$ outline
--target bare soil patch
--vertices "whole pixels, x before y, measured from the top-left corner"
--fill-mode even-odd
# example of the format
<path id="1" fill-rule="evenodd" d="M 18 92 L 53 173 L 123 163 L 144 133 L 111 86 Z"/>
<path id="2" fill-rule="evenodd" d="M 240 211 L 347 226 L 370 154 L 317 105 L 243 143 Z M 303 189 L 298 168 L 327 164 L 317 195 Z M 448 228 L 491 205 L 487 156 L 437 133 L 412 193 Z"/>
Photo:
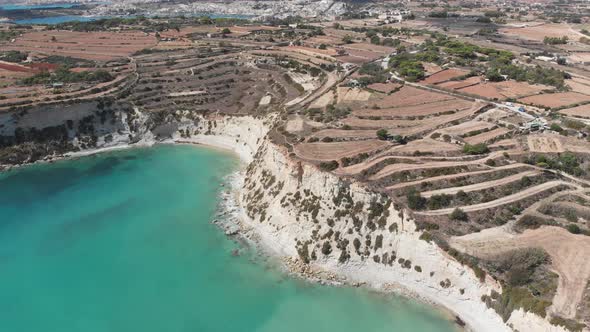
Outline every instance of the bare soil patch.
<path id="1" fill-rule="evenodd" d="M 481 83 L 483 81 L 481 77 L 477 76 L 473 76 L 463 80 L 457 81 L 449 81 L 437 84 L 440 87 L 449 89 L 456 90 Z"/>
<path id="2" fill-rule="evenodd" d="M 357 88 L 341 87 L 337 87 L 337 102 L 340 103 L 350 102 L 367 101 L 371 97 L 371 93 L 365 90 Z"/>
<path id="3" fill-rule="evenodd" d="M 454 98 L 453 100 L 445 100 L 417 105 L 411 105 L 394 108 L 372 109 L 355 110 L 353 114 L 357 116 L 367 116 L 400 117 L 408 117 L 427 116 L 431 115 L 457 111 L 467 109 L 471 104 L 471 102 Z"/>
<path id="4" fill-rule="evenodd" d="M 509 132 L 511 131 L 506 128 L 502 127 L 500 127 L 474 136 L 472 136 L 464 139 L 465 142 L 471 144 L 475 144 L 484 143 L 492 140 L 496 138 Z"/>
<path id="5" fill-rule="evenodd" d="M 374 83 L 366 87 L 369 88 L 369 89 L 388 94 L 392 92 L 401 87 L 401 84 L 395 83 Z"/>
<path id="6" fill-rule="evenodd" d="M 582 118 L 589 119 L 590 119 L 590 104 L 586 104 L 588 105 L 583 105 L 571 108 L 560 110 L 559 113 L 569 116 Z"/>
<path id="7" fill-rule="evenodd" d="M 370 152 L 377 149 L 382 148 L 390 144 L 389 142 L 377 140 L 371 140 L 347 142 L 319 143 L 307 143 L 299 144 L 294 147 L 294 151 L 300 158 L 308 160 L 325 161 L 338 160 L 344 157 L 351 157 L 361 153 Z"/>
<path id="8" fill-rule="evenodd" d="M 590 102 L 590 96 L 582 94 L 575 92 L 563 92 L 561 93 L 545 94 L 527 97 L 525 98 L 519 99 L 519 101 L 527 104 L 538 105 L 542 107 L 556 108 L 581 103 Z"/>
<path id="9" fill-rule="evenodd" d="M 454 78 L 466 75 L 470 72 L 469 71 L 455 68 L 446 69 L 431 75 L 422 81 L 422 83 L 427 84 L 435 84 L 448 81 Z"/>
<path id="10" fill-rule="evenodd" d="M 495 82 L 481 83 L 477 85 L 474 85 L 458 89 L 462 92 L 476 95 L 491 99 L 496 99 L 519 98 L 540 93 L 545 90 L 551 90 L 554 88 L 543 85 L 531 85 L 525 82 L 509 81 L 504 81 L 502 82 Z"/>
<path id="11" fill-rule="evenodd" d="M 528 146 L 530 151 L 534 152 L 549 153 L 559 153 L 565 151 L 560 139 L 557 137 L 546 135 L 534 135 L 536 136 L 529 135 L 527 139 Z"/>
<path id="12" fill-rule="evenodd" d="M 474 131 L 487 129 L 493 127 L 494 125 L 493 123 L 481 121 L 477 121 L 469 121 L 461 123 L 461 124 L 437 130 L 438 133 L 452 135 L 456 135 L 461 136 L 467 133 Z"/>
<path id="13" fill-rule="evenodd" d="M 155 36 L 138 31 L 110 32 L 80 32 L 56 30 L 50 31 L 39 31 L 27 33 L 17 38 L 14 43 L 3 45 L 3 49 L 26 51 L 51 55 L 57 55 L 68 56 L 92 60 L 109 60 L 122 57 L 126 57 L 139 50 L 155 46 L 157 42 Z"/>
<path id="14" fill-rule="evenodd" d="M 376 130 L 353 130 L 331 129 L 325 129 L 317 132 L 310 136 L 322 139 L 323 138 L 328 137 L 336 139 L 372 139 L 376 138 Z"/>
<path id="15" fill-rule="evenodd" d="M 387 108 L 425 104 L 437 101 L 456 99 L 454 97 L 441 93 L 432 92 L 408 86 L 404 86 L 398 91 L 390 95 L 386 96 L 375 102 L 375 105 L 382 108 Z"/>

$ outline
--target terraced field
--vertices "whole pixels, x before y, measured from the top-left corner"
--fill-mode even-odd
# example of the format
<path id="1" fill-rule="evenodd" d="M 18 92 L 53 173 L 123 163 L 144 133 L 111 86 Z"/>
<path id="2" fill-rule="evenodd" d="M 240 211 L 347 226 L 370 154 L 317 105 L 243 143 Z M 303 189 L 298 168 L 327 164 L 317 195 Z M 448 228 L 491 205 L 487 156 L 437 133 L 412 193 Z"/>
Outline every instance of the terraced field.
<path id="1" fill-rule="evenodd" d="M 202 47 L 186 51 L 161 52 L 137 57 L 137 71 L 140 78 L 134 89 L 135 93 L 129 99 L 133 104 L 141 106 L 150 111 L 157 112 L 173 109 L 208 112 L 212 111 L 233 114 L 250 114 L 267 110 L 299 97 L 302 91 L 298 84 L 274 63 L 274 58 L 246 53 L 239 53 L 239 48 Z"/>

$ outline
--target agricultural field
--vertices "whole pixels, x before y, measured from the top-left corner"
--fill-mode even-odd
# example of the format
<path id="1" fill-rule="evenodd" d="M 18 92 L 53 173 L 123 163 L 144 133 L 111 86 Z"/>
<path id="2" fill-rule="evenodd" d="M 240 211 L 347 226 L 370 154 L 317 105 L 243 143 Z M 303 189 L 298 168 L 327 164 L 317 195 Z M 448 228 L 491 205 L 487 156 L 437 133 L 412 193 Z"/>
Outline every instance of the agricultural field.
<path id="1" fill-rule="evenodd" d="M 118 33 L 104 32 L 83 32 L 61 31 L 39 31 L 27 33 L 15 39 L 15 41 L 2 46 L 3 50 L 11 50 L 32 52 L 47 55 L 54 55 L 65 56 L 97 61 L 106 61 L 126 57 L 136 52 L 149 47 L 155 46 L 157 41 L 154 35 L 150 35 L 139 31 L 126 31 Z"/>
<path id="2" fill-rule="evenodd" d="M 296 163 L 309 165 L 380 193 L 416 223 L 424 241 L 436 243 L 450 255 L 477 271 L 485 270 L 506 285 L 506 275 L 488 261 L 502 261 L 496 256 L 531 247 L 543 247 L 545 263 L 552 268 L 537 273 L 557 283 L 551 292 L 529 295 L 536 301 L 549 301 L 541 313 L 556 313 L 570 320 L 580 315 L 577 304 L 590 293 L 584 290 L 590 275 L 574 245 L 590 251 L 590 126 L 590 80 L 579 67 L 552 64 L 543 66 L 528 53 L 538 54 L 544 38 L 579 35 L 563 23 L 528 24 L 524 28 L 502 23 L 489 43 L 474 34 L 459 39 L 441 29 L 443 18 L 379 24 L 376 18 L 343 20 L 335 23 L 315 22 L 311 25 L 274 22 L 266 24 L 219 21 L 197 24 L 192 20 L 169 21 L 153 18 L 132 26 L 96 27 L 94 31 L 40 28 L 21 32 L 13 40 L 0 41 L 0 113 L 20 115 L 24 123 L 34 126 L 26 110 L 39 106 L 55 109 L 66 105 L 81 115 L 88 104 L 104 122 L 112 104 L 120 107 L 131 128 L 140 109 L 157 139 L 194 135 L 182 125 L 193 123 L 203 114 L 212 118 L 249 116 L 259 119 L 273 118 L 267 139 L 285 151 L 285 157 Z M 506 37 L 527 39 L 531 43 L 494 49 L 496 37 L 507 43 Z M 495 309 L 510 299 L 487 299 Z M 64 123 L 49 112 L 41 120 Z M 457 29 L 472 30 L 473 22 Z M 216 121 L 208 121 L 209 134 Z M 522 53 L 508 50 L 525 47 Z"/>
<path id="3" fill-rule="evenodd" d="M 481 82 L 478 84 L 462 87 L 459 86 L 455 89 L 463 93 L 475 95 L 490 99 L 498 100 L 515 99 L 535 95 L 548 90 L 553 90 L 553 88 L 549 86 L 537 85 L 532 85 L 525 83 L 513 81 L 506 81 L 502 82 L 493 82 L 485 83 Z"/>
<path id="4" fill-rule="evenodd" d="M 562 93 L 544 94 L 522 98 L 518 101 L 523 103 L 528 104 L 549 108 L 560 108 L 574 105 L 584 103 L 590 103 L 590 95 L 586 95 L 575 92 L 564 92 Z"/>

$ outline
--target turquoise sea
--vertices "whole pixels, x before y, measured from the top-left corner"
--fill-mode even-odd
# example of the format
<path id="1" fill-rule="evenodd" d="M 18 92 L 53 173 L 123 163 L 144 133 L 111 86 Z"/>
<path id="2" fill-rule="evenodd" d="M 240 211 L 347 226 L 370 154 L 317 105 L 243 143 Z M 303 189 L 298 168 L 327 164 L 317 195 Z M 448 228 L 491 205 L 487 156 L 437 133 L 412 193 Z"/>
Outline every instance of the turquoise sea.
<path id="1" fill-rule="evenodd" d="M 26 25 L 52 25 L 75 21 L 82 22 L 96 21 L 97 20 L 104 19 L 113 18 L 113 16 L 86 16 L 66 15 L 57 16 L 43 17 L 22 19 L 14 21 L 15 24 Z M 209 17 L 213 19 L 221 18 L 246 19 L 251 19 L 252 16 L 245 15 L 223 14 L 217 14 L 198 13 L 190 16 L 195 17 Z M 131 18 L 135 16 L 124 16 L 123 18 Z"/>
<path id="2" fill-rule="evenodd" d="M 65 15 L 60 16 L 54 16 L 34 18 L 23 19 L 14 21 L 15 24 L 26 25 L 52 25 L 75 21 L 82 22 L 87 22 L 102 19 L 108 17 L 98 16 L 87 16 Z"/>
<path id="3" fill-rule="evenodd" d="M 10 11 L 21 10 L 32 10 L 55 9 L 67 9 L 76 7 L 78 4 L 71 3 L 67 3 L 59 4 L 39 4 L 35 5 L 21 4 L 10 4 L 0 5 L 0 10 Z"/>
<path id="4" fill-rule="evenodd" d="M 225 176 L 239 166 L 233 155 L 214 150 L 189 146 L 158 146 L 113 152 L 71 160 L 25 167 L 0 174 L 0 331 L 21 332 L 175 332 L 179 331 L 196 332 L 286 332 L 305 331 L 366 332 L 381 331 L 451 332 L 455 327 L 432 308 L 404 298 L 376 294 L 362 289 L 321 286 L 294 279 L 281 273 L 272 262 L 226 237 L 211 221 L 215 214 L 220 184 Z M 232 256 L 233 249 L 240 249 L 240 256 Z"/>

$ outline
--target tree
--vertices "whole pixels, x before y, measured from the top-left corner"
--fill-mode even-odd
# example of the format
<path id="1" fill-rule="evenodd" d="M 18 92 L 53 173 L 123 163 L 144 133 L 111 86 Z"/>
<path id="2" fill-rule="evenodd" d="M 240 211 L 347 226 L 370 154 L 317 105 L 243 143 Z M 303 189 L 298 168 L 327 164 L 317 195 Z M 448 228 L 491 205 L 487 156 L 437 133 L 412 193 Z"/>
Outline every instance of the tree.
<path id="1" fill-rule="evenodd" d="M 332 252 L 332 248 L 330 242 L 327 241 L 323 243 L 322 248 L 321 250 L 324 255 L 328 255 Z"/>
<path id="2" fill-rule="evenodd" d="M 231 34 L 231 30 L 230 29 L 226 27 L 226 28 L 223 29 L 221 33 L 224 35 Z"/>
<path id="3" fill-rule="evenodd" d="M 408 204 L 408 207 L 415 210 L 422 210 L 426 206 L 427 200 L 423 197 L 421 196 L 419 192 L 414 189 L 411 189 L 407 194 L 406 196 Z"/>
<path id="4" fill-rule="evenodd" d="M 569 232 L 573 234 L 579 234 L 581 233 L 581 229 L 577 225 L 573 224 L 570 224 L 566 227 Z"/>
<path id="5" fill-rule="evenodd" d="M 381 129 L 377 131 L 376 134 L 378 138 L 378 139 L 383 140 L 387 140 L 389 137 L 388 131 L 385 129 Z"/>
<path id="6" fill-rule="evenodd" d="M 466 221 L 468 220 L 468 216 L 463 210 L 459 208 L 455 208 L 451 214 L 450 217 L 452 220 L 462 221 Z"/>
<path id="7" fill-rule="evenodd" d="M 557 132 L 562 132 L 563 130 L 563 128 L 557 124 L 556 123 L 552 123 L 550 127 L 550 130 Z"/>
<path id="8" fill-rule="evenodd" d="M 380 38 L 376 35 L 374 35 L 370 40 L 372 44 L 379 45 L 381 42 Z"/>
<path id="9" fill-rule="evenodd" d="M 473 145 L 469 144 L 465 144 L 463 148 L 463 152 L 467 154 L 473 155 L 484 154 L 489 152 L 489 149 L 486 144 L 482 143 L 481 143 Z"/>
<path id="10" fill-rule="evenodd" d="M 349 44 L 353 43 L 353 39 L 352 36 L 348 35 L 345 35 L 342 39 L 342 40 L 345 44 Z"/>

